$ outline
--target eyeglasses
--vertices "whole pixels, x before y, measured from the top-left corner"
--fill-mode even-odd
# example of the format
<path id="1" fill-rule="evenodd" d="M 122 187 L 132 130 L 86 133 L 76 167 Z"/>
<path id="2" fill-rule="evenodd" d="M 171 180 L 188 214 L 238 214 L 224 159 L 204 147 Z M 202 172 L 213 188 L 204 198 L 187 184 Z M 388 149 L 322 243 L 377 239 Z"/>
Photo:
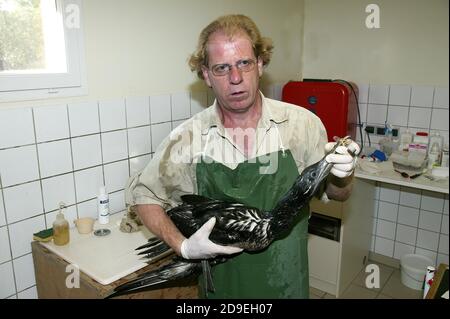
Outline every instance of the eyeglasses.
<path id="1" fill-rule="evenodd" d="M 416 174 L 412 175 L 407 174 L 409 173 L 399 171 L 397 170 L 394 171 L 396 172 L 400 174 L 401 174 L 402 177 L 407 178 L 413 179 L 423 174 L 421 173 Z"/>
<path id="2" fill-rule="evenodd" d="M 211 69 L 212 73 L 216 76 L 224 76 L 228 74 L 231 70 L 233 66 L 234 65 L 226 64 L 216 64 L 211 67 Z M 242 59 L 244 60 L 239 60 L 235 65 L 235 67 L 241 71 L 246 72 L 253 70 L 256 64 L 256 61 L 252 59 Z"/>

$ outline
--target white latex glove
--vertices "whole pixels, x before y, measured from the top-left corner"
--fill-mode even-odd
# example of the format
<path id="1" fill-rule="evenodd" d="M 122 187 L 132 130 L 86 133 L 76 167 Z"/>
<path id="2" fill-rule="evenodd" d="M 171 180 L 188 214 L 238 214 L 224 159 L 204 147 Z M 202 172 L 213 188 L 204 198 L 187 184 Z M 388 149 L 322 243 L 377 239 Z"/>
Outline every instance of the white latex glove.
<path id="1" fill-rule="evenodd" d="M 206 259 L 213 258 L 218 255 L 226 255 L 238 253 L 244 250 L 236 247 L 218 245 L 209 240 L 209 237 L 217 219 L 213 217 L 210 219 L 189 238 L 183 241 L 180 249 L 182 254 L 183 258 L 188 259 Z"/>
<path id="2" fill-rule="evenodd" d="M 330 173 L 340 178 L 344 178 L 350 176 L 354 170 L 356 166 L 357 156 L 360 152 L 360 148 L 358 144 L 353 141 L 347 146 L 338 146 L 335 153 L 327 155 L 326 161 L 334 164 L 332 169 L 331 169 Z M 335 146 L 336 142 L 330 142 L 325 145 L 325 151 L 328 152 Z M 355 156 L 350 156 L 349 151 L 355 154 Z"/>

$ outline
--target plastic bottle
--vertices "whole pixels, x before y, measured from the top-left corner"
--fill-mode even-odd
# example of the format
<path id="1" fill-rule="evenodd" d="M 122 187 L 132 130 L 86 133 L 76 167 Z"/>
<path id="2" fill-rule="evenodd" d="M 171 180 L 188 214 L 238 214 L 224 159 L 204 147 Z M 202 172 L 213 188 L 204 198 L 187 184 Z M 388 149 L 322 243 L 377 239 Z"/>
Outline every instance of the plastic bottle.
<path id="1" fill-rule="evenodd" d="M 441 150 L 443 149 L 443 145 L 444 141 L 443 136 L 440 135 L 439 132 L 435 132 L 431 134 L 429 140 L 429 144 L 430 148 L 429 149 L 429 154 L 431 151 L 431 147 L 432 147 L 434 143 L 438 143 L 439 150 Z"/>
<path id="2" fill-rule="evenodd" d="M 412 135 L 409 130 L 407 130 L 401 134 L 399 150 L 402 151 L 408 151 L 409 145 L 411 142 L 412 144 Z"/>
<path id="3" fill-rule="evenodd" d="M 109 222 L 109 197 L 107 192 L 105 186 L 101 186 L 97 200 L 98 206 L 98 218 L 99 224 L 108 224 Z"/>
<path id="4" fill-rule="evenodd" d="M 65 218 L 63 214 L 63 211 L 65 207 L 65 204 L 61 202 L 60 205 L 60 209 L 53 224 L 53 240 L 55 245 L 66 245 L 70 240 L 69 224 L 67 220 Z"/>
<path id="5" fill-rule="evenodd" d="M 430 149 L 430 151 L 428 155 L 428 168 L 430 169 L 434 167 L 440 166 L 440 149 L 438 143 L 439 142 L 434 142 Z"/>

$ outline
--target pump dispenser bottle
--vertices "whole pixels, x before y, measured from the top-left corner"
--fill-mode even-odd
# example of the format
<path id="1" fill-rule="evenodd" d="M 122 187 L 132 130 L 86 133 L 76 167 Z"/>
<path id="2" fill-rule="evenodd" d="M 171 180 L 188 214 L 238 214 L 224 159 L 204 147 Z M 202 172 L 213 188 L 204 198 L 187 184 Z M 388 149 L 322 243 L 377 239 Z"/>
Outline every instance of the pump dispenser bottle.
<path id="1" fill-rule="evenodd" d="M 99 224 L 108 224 L 109 222 L 109 197 L 105 186 L 101 186 L 97 200 L 98 204 L 98 220 Z"/>
<path id="2" fill-rule="evenodd" d="M 59 205 L 59 211 L 54 222 L 53 223 L 53 238 L 54 244 L 60 246 L 65 245 L 69 242 L 70 238 L 69 225 L 68 221 L 64 218 L 63 212 L 65 208 L 65 205 L 62 201 Z"/>

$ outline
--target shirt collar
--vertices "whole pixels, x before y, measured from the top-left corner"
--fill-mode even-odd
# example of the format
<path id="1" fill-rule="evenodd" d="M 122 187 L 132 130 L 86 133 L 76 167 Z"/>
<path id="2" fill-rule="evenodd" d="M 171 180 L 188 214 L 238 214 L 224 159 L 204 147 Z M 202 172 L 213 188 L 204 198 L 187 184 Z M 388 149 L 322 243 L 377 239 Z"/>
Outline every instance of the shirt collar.
<path id="1" fill-rule="evenodd" d="M 277 107 L 273 105 L 269 99 L 265 98 L 265 97 L 260 90 L 259 92 L 262 102 L 262 113 L 257 128 L 269 130 L 274 123 L 279 124 L 289 120 L 285 110 Z M 213 104 L 210 108 L 206 119 L 204 128 L 202 131 L 202 135 L 207 135 L 211 128 L 216 128 L 223 136 L 224 132 L 224 128 L 221 122 L 219 114 L 219 107 L 217 104 L 217 98 Z"/>

